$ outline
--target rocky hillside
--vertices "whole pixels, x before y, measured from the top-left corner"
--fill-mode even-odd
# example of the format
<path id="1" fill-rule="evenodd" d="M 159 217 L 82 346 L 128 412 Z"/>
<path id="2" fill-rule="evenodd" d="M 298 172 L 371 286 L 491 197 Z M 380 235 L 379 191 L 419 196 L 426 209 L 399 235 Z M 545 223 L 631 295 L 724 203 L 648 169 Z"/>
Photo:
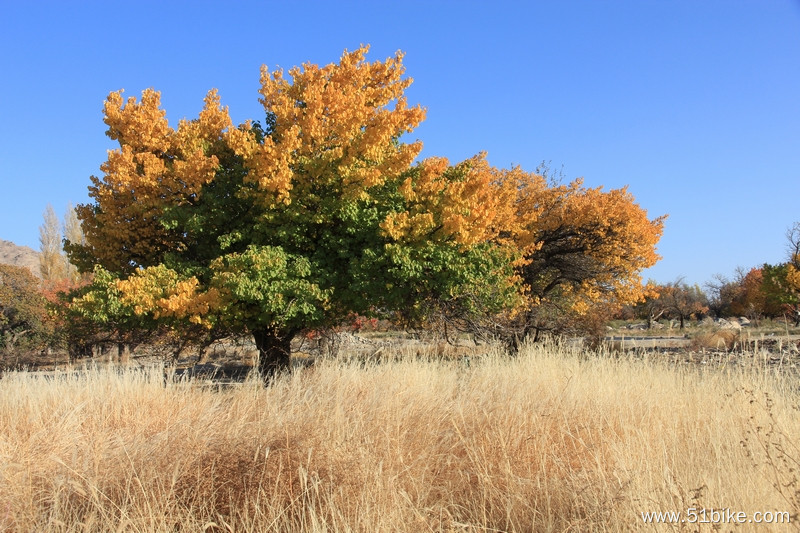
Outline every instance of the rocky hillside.
<path id="1" fill-rule="evenodd" d="M 39 276 L 40 272 L 39 267 L 39 253 L 27 246 L 18 246 L 12 242 L 0 239 L 0 263 L 26 267 L 30 269 L 34 275 Z"/>

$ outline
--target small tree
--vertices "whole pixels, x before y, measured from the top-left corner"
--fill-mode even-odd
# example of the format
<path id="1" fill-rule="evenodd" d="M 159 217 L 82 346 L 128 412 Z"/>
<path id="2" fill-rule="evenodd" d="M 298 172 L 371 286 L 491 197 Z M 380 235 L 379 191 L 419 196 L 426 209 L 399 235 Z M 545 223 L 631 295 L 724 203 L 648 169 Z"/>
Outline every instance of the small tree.
<path id="1" fill-rule="evenodd" d="M 787 283 L 789 287 L 796 295 L 800 295 L 800 222 L 796 222 L 787 232 L 788 250 L 789 258 L 786 277 Z M 800 326 L 800 304 L 796 303 L 793 306 L 795 326 Z"/>
<path id="2" fill-rule="evenodd" d="M 683 278 L 679 278 L 673 282 L 658 287 L 659 299 L 667 313 L 671 314 L 679 319 L 680 329 L 684 329 L 686 320 L 704 313 L 708 312 L 707 298 L 701 288 L 697 285 L 690 286 L 684 282 Z"/>
<path id="3" fill-rule="evenodd" d="M 62 252 L 62 235 L 59 220 L 52 206 L 48 204 L 43 215 L 44 221 L 40 228 L 40 252 L 39 256 L 40 264 L 40 271 L 42 279 L 49 281 L 61 280 L 66 277 L 67 273 L 65 258 Z"/>
<path id="4" fill-rule="evenodd" d="M 78 215 L 76 209 L 69 203 L 64 217 L 63 230 L 63 240 L 64 244 L 69 243 L 73 243 L 82 247 L 86 242 Z M 77 267 L 70 262 L 66 255 L 64 259 L 66 267 L 66 274 L 68 279 L 74 284 L 85 280 L 85 276 L 82 276 Z"/>
<path id="5" fill-rule="evenodd" d="M 50 282 L 59 282 L 67 278 L 74 283 L 80 282 L 82 278 L 76 266 L 72 264 L 64 252 L 64 244 L 71 242 L 81 246 L 85 244 L 82 228 L 75 209 L 69 204 L 65 213 L 63 226 L 60 223 L 52 205 L 48 204 L 43 216 L 44 220 L 40 228 L 40 273 L 43 280 Z"/>
<path id="6" fill-rule="evenodd" d="M 640 318 L 644 318 L 647 322 L 647 328 L 651 329 L 654 323 L 662 317 L 667 311 L 665 303 L 661 298 L 661 287 L 654 280 L 648 280 L 646 286 L 647 292 L 642 300 L 638 302 L 634 305 L 634 313 Z"/>
<path id="7" fill-rule="evenodd" d="M 0 347 L 9 351 L 13 350 L 25 340 L 31 347 L 39 347 L 44 345 L 52 332 L 48 318 L 46 301 L 39 291 L 39 280 L 33 276 L 27 268 L 0 264 Z"/>
<path id="8" fill-rule="evenodd" d="M 763 290 L 763 272 L 761 268 L 751 268 L 744 276 L 740 278 L 739 287 L 736 296 L 731 303 L 729 311 L 732 316 L 743 316 L 753 319 L 763 316 L 766 312 L 766 301 L 765 294 Z"/>
<path id="9" fill-rule="evenodd" d="M 790 263 L 784 263 L 777 265 L 764 264 L 761 269 L 763 275 L 763 279 L 761 289 L 763 293 L 765 308 L 764 310 L 766 315 L 773 318 L 784 316 L 788 313 L 793 316 L 794 321 L 798 321 L 795 311 L 800 303 L 800 292 L 793 288 L 789 281 Z"/>

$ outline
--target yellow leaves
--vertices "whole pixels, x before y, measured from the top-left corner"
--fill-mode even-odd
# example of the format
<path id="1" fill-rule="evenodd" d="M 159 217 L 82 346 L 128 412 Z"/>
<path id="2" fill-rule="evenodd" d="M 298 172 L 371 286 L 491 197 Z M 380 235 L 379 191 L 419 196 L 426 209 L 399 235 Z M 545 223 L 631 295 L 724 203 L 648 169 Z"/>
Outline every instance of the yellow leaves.
<path id="1" fill-rule="evenodd" d="M 251 131 L 244 129 L 230 131 L 227 137 L 229 144 L 234 150 L 237 155 L 242 156 L 251 171 L 246 178 L 248 182 L 256 183 L 262 191 L 269 192 L 269 196 L 262 198 L 262 202 L 268 206 L 273 206 L 280 203 L 287 204 L 291 203 L 290 194 L 293 187 L 292 182 L 294 175 L 292 165 L 296 159 L 296 153 L 300 146 L 300 139 L 295 127 L 287 131 L 287 136 L 279 145 L 270 137 L 265 138 L 262 144 L 258 143 Z"/>
<path id="2" fill-rule="evenodd" d="M 227 108 L 220 105 L 220 98 L 215 90 L 209 91 L 198 120 L 181 120 L 177 131 L 169 127 L 164 110 L 160 109 L 160 94 L 150 88 L 142 93 L 141 99 L 129 98 L 123 102 L 122 91 L 109 94 L 104 107 L 105 121 L 109 128 L 107 134 L 119 142 L 120 148 L 109 151 L 107 161 L 100 166 L 104 176 L 102 180 L 94 178 L 88 194 L 97 202 L 98 210 L 86 205 L 78 214 L 84 225 L 88 245 L 94 257 L 102 264 L 115 270 L 129 270 L 135 265 L 156 264 L 165 250 L 182 248 L 181 233 L 167 231 L 160 222 L 166 209 L 196 201 L 204 186 L 214 179 L 220 161 L 215 153 L 232 127 Z"/>
<path id="3" fill-rule="evenodd" d="M 161 265 L 140 270 L 127 278 L 115 282 L 115 287 L 121 294 L 120 300 L 123 304 L 131 306 L 137 315 L 151 315 L 156 320 L 166 318 L 187 319 L 192 323 L 210 326 L 209 312 L 220 306 L 221 296 L 217 289 L 211 288 L 204 292 L 199 291 L 200 284 L 196 277 L 180 280 L 178 273 Z"/>
<path id="4" fill-rule="evenodd" d="M 101 264 L 120 272 L 158 263 L 167 250 L 180 250 L 190 245 L 174 217 L 162 225 L 167 212 L 175 213 L 175 207 L 198 205 L 205 187 L 215 180 L 222 161 L 232 152 L 242 158 L 244 183 L 257 186 L 242 188 L 240 199 L 277 214 L 295 202 L 301 204 L 299 218 L 315 212 L 308 199 L 322 197 L 320 192 L 349 200 L 368 200 L 373 189 L 405 172 L 422 149 L 421 142 L 401 143 L 400 136 L 413 130 L 426 115 L 421 106 L 410 107 L 402 94 L 412 81 L 405 77 L 401 54 L 371 63 L 364 60 L 369 47 L 343 53 L 339 63 L 322 66 L 308 64 L 289 70 L 290 80 L 285 79 L 283 71 L 270 72 L 262 68 L 260 98 L 271 121 L 266 135 L 248 123 L 235 128 L 216 90 L 209 91 L 197 119 L 180 121 L 176 129 L 171 128 L 161 105 L 160 93 L 148 88 L 139 98 L 123 98 L 122 91 L 110 93 L 103 108 L 109 136 L 121 146 L 109 152 L 107 161 L 101 166 L 104 177 L 94 180 L 89 194 L 97 203 L 80 210 L 90 253 Z M 463 224 L 455 215 L 448 228 L 464 234 Z"/>
<path id="5" fill-rule="evenodd" d="M 800 292 L 800 270 L 796 265 L 800 265 L 800 254 L 794 254 L 787 268 L 787 280 L 789 284 L 795 291 Z"/>
<path id="6" fill-rule="evenodd" d="M 495 239 L 506 229 L 511 207 L 507 188 L 495 187 L 498 172 L 489 166 L 485 159 L 485 154 L 480 154 L 451 168 L 446 158 L 431 158 L 424 160 L 398 188 L 406 201 L 409 211 L 390 214 L 381 227 L 395 240 L 416 240 L 423 238 L 438 240 L 452 240 L 464 248 Z"/>
<path id="7" fill-rule="evenodd" d="M 205 139 L 222 139 L 224 132 L 232 128 L 233 126 L 229 115 L 227 106 L 223 107 L 221 105 L 219 96 L 216 89 L 212 89 L 207 95 L 204 100 L 205 105 L 199 116 L 198 120 L 194 123 L 198 129 L 197 137 Z"/>
<path id="8" fill-rule="evenodd" d="M 401 212 L 389 216 L 381 225 L 382 229 L 394 240 L 407 240 L 418 241 L 426 239 L 435 228 L 435 221 L 432 213 L 421 213 L 411 214 L 407 212 Z"/>
<path id="9" fill-rule="evenodd" d="M 169 137 L 172 132 L 166 119 L 166 112 L 160 109 L 160 93 L 152 89 L 148 89 L 142 92 L 141 101 L 137 103 L 135 98 L 129 97 L 123 108 L 122 90 L 110 93 L 104 105 L 105 122 L 109 127 L 107 134 L 112 140 L 119 140 L 121 144 L 127 144 L 137 151 L 160 151 L 165 152 L 169 150 Z"/>
<path id="10" fill-rule="evenodd" d="M 254 171 L 248 178 L 273 195 L 276 202 L 291 203 L 292 189 L 302 196 L 312 180 L 338 184 L 342 195 L 351 198 L 363 198 L 367 190 L 383 183 L 385 179 L 405 170 L 421 150 L 421 143 L 405 144 L 393 142 L 403 134 L 412 131 L 425 116 L 420 106 L 409 108 L 402 94 L 412 80 L 403 78 L 402 53 L 381 62 L 368 63 L 363 60 L 369 47 L 363 47 L 351 53 L 345 52 L 339 63 L 321 67 L 311 64 L 289 70 L 292 82 L 288 82 L 280 70 L 271 73 L 262 66 L 260 100 L 267 112 L 275 117 L 275 137 L 266 139 L 262 145 L 249 141 L 240 133 L 233 133 L 231 143 Z"/>
<path id="11" fill-rule="evenodd" d="M 579 315 L 593 311 L 597 304 L 632 303 L 644 297 L 649 290 L 642 286 L 641 271 L 653 265 L 659 259 L 655 247 L 662 233 L 664 217 L 648 220 L 647 212 L 636 204 L 634 198 L 625 188 L 605 191 L 601 188 L 586 188 L 580 179 L 567 184 L 549 183 L 545 177 L 516 168 L 499 172 L 494 184 L 499 194 L 512 198 L 513 209 L 507 214 L 509 222 L 504 225 L 497 241 L 513 243 L 525 258 L 516 264 L 531 293 L 542 299 L 557 298 L 561 306 Z"/>
<path id="12" fill-rule="evenodd" d="M 80 209 L 88 244 L 86 252 L 106 267 L 131 276 L 117 285 L 127 303 L 140 314 L 198 320 L 219 303 L 220 294 L 200 289 L 198 281 L 155 266 L 171 253 L 192 263 L 198 257 L 180 257 L 183 253 L 199 254 L 201 262 L 232 242 L 250 245 L 244 240 L 291 248 L 294 253 L 316 252 L 323 235 L 335 234 L 334 246 L 360 231 L 374 231 L 378 216 L 384 237 L 413 244 L 434 244 L 458 253 L 490 250 L 486 257 L 502 257 L 504 277 L 514 266 L 517 270 L 508 283 L 524 280 L 523 295 L 533 305 L 544 302 L 555 286 L 580 313 L 613 291 L 625 300 L 643 294 L 638 272 L 656 262 L 655 246 L 661 234 L 664 219 L 650 220 L 625 189 L 607 191 L 585 188 L 580 180 L 564 185 L 548 183 L 545 177 L 518 169 L 499 170 L 489 166 L 484 153 L 452 166 L 445 158 L 429 158 L 412 167 L 423 144 L 401 142 L 425 117 L 424 108 L 409 105 L 403 94 L 412 81 L 405 76 L 401 52 L 382 61 L 366 62 L 368 47 L 364 46 L 325 66 L 306 64 L 288 71 L 261 69 L 259 94 L 268 118 L 265 129 L 248 123 L 235 128 L 216 91 L 209 91 L 197 120 L 181 120 L 176 129 L 170 128 L 157 91 L 145 90 L 140 99 L 123 99 L 121 91 L 109 95 L 104 108 L 109 137 L 121 143 L 102 166 L 103 179 L 93 179 L 90 195 L 97 203 Z M 244 220 L 233 220 L 229 229 L 224 217 L 233 210 Z M 340 226 L 352 222 L 361 226 L 340 233 Z"/>

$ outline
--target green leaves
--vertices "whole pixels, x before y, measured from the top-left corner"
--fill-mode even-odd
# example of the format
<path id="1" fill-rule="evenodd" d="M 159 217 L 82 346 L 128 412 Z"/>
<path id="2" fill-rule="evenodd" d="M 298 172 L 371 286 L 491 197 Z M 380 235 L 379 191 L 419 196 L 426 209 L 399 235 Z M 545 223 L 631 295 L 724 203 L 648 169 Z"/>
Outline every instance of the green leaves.
<path id="1" fill-rule="evenodd" d="M 471 313 L 492 314 L 514 306 L 517 302 L 520 288 L 514 278 L 510 250 L 486 243 L 465 250 L 447 243 L 424 242 L 412 245 L 392 243 L 386 245 L 383 254 L 375 254 L 370 268 L 378 275 L 372 278 L 364 277 L 365 292 L 375 295 L 375 302 L 386 308 L 396 310 L 402 321 L 408 325 L 419 325 L 427 320 L 429 312 L 439 307 L 442 302 L 461 300 Z"/>
<path id="2" fill-rule="evenodd" d="M 210 286 L 220 291 L 223 303 L 217 311 L 224 322 L 247 324 L 251 330 L 263 326 L 281 329 L 297 329 L 314 326 L 322 321 L 332 290 L 322 290 L 313 280 L 312 264 L 305 258 L 288 254 L 278 247 L 250 245 L 245 252 L 226 255 L 212 262 Z"/>
<path id="3" fill-rule="evenodd" d="M 122 303 L 122 292 L 117 289 L 115 284 L 119 277 L 99 266 L 95 268 L 92 283 L 72 292 L 72 301 L 69 307 L 70 312 L 80 317 L 103 324 L 127 318 L 132 320 L 135 315 L 132 307 Z"/>

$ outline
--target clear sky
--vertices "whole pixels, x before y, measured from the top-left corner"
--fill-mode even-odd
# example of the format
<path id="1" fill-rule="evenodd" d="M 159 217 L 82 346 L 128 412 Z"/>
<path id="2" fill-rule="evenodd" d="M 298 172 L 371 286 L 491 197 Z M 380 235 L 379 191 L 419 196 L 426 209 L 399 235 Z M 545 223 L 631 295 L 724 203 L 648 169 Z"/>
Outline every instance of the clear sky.
<path id="1" fill-rule="evenodd" d="M 652 217 L 670 214 L 658 251 L 664 258 L 644 275 L 664 283 L 683 275 L 688 282 L 704 284 L 715 274 L 786 260 L 785 231 L 800 218 L 800 0 L 556 0 L 544 1 L 262 2 L 225 1 L 49 2 L 0 1 L 0 238 L 38 249 L 38 229 L 48 202 L 62 215 L 68 203 L 87 203 L 87 186 L 113 144 L 106 138 L 101 109 L 108 92 L 120 89 L 137 98 L 148 86 L 159 90 L 170 122 L 197 117 L 207 90 L 217 87 L 235 122 L 263 117 L 257 94 L 260 65 L 288 68 L 306 62 L 325 64 L 338 61 L 343 50 L 371 44 L 369 59 L 383 59 L 403 49 L 407 74 L 415 80 L 406 96 L 427 108 L 427 119 L 412 136 L 425 142 L 424 156 L 447 156 L 453 163 L 485 150 L 492 165 L 533 170 L 544 160 L 570 179 L 582 176 L 588 186 L 627 187 Z"/>

